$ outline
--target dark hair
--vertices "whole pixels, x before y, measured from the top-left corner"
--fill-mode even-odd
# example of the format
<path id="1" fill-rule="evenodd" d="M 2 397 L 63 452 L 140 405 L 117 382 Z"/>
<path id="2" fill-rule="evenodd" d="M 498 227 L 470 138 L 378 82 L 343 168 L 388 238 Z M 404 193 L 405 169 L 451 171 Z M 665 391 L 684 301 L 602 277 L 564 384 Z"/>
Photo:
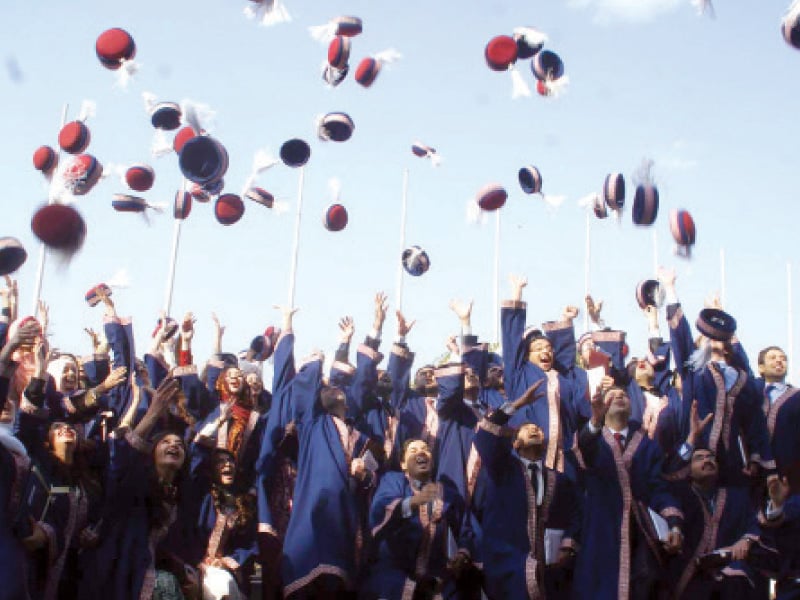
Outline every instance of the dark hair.
<path id="1" fill-rule="evenodd" d="M 245 528 L 255 517 L 255 499 L 252 494 L 246 491 L 237 490 L 237 475 L 235 475 L 233 485 L 230 494 L 233 498 L 235 507 L 237 512 L 234 522 L 234 527 L 239 528 Z M 235 454 L 224 448 L 216 448 L 212 453 L 212 484 L 210 492 L 215 507 L 219 508 L 223 508 L 225 503 L 226 491 L 217 481 L 217 475 L 216 466 L 214 462 L 218 457 L 223 455 L 227 456 L 233 460 L 235 465 Z"/>
<path id="2" fill-rule="evenodd" d="M 73 424 L 62 421 L 55 421 L 49 425 L 47 436 L 46 445 L 50 459 L 50 468 L 54 476 L 72 485 L 81 485 L 90 497 L 102 497 L 102 486 L 100 478 L 92 470 L 86 450 L 85 444 Z M 72 465 L 67 465 L 56 459 L 52 451 L 52 437 L 55 430 L 59 425 L 66 425 L 76 430 L 76 437 L 77 443 L 73 457 Z"/>
<path id="3" fill-rule="evenodd" d="M 786 355 L 785 351 L 781 348 L 775 345 L 771 345 L 764 348 L 758 353 L 757 364 L 759 365 L 763 365 L 765 360 L 766 354 L 771 351 L 775 350 L 779 351 L 785 355 Z"/>
<path id="4" fill-rule="evenodd" d="M 164 505 L 175 505 L 179 500 L 180 483 L 188 476 L 188 462 L 185 458 L 181 469 L 176 472 L 175 477 L 171 485 L 164 485 L 159 479 L 155 466 L 154 457 L 151 453 L 150 473 L 148 478 L 149 488 L 145 501 L 150 529 L 156 529 L 168 525 L 170 518 L 170 508 Z M 169 435 L 174 435 L 179 438 L 184 449 L 185 457 L 188 453 L 185 440 L 180 433 L 172 430 L 166 429 L 159 432 L 152 437 L 153 454 L 159 442 Z"/>
<path id="5" fill-rule="evenodd" d="M 344 390 L 340 387 L 333 385 L 323 385 L 320 390 L 320 402 L 323 408 L 327 412 L 331 412 L 338 403 L 338 398 L 342 395 L 346 396 Z"/>

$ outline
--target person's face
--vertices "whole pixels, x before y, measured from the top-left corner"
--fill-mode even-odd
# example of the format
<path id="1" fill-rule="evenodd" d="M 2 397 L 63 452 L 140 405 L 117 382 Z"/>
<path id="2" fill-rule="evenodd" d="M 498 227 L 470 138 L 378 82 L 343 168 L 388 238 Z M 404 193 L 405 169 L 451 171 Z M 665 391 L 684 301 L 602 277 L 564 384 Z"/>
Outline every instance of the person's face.
<path id="1" fill-rule="evenodd" d="M 475 390 L 479 388 L 479 379 L 477 375 L 473 369 L 467 367 L 464 376 L 464 380 L 465 390 Z"/>
<path id="2" fill-rule="evenodd" d="M 544 371 L 548 371 L 552 368 L 553 362 L 553 354 L 551 342 L 545 338 L 540 338 L 531 342 L 528 349 L 528 361 L 536 365 Z"/>
<path id="3" fill-rule="evenodd" d="M 580 350 L 580 354 L 582 359 L 584 363 L 588 363 L 592 352 L 594 351 L 596 347 L 594 341 L 591 339 L 586 339 L 581 345 Z"/>
<path id="4" fill-rule="evenodd" d="M 654 368 L 646 358 L 634 358 L 632 360 L 635 365 L 634 378 L 638 381 L 651 381 L 654 377 Z"/>
<path id="5" fill-rule="evenodd" d="M 229 487 L 233 485 L 235 476 L 235 463 L 233 458 L 229 453 L 220 452 L 215 456 L 214 463 L 214 472 L 217 480 L 223 487 Z"/>
<path id="6" fill-rule="evenodd" d="M 504 384 L 504 372 L 502 366 L 491 366 L 487 371 L 487 375 L 486 379 L 487 387 L 494 389 L 501 389 Z"/>
<path id="7" fill-rule="evenodd" d="M 726 342 L 718 340 L 709 340 L 709 342 L 712 354 L 727 361 L 730 356 L 730 346 Z"/>
<path id="8" fill-rule="evenodd" d="M 785 378 L 787 371 L 787 358 L 785 353 L 778 349 L 771 349 L 763 356 L 763 363 L 758 366 L 759 372 L 764 378 L 771 380 L 777 380 L 781 381 Z"/>
<path id="9" fill-rule="evenodd" d="M 415 384 L 418 389 L 429 390 L 436 388 L 436 380 L 434 374 L 434 369 L 429 367 L 423 367 L 417 371 L 415 378 Z"/>
<path id="10" fill-rule="evenodd" d="M 256 373 L 250 373 L 246 376 L 245 380 L 252 392 L 257 395 L 264 389 L 262 380 L 260 376 Z"/>
<path id="11" fill-rule="evenodd" d="M 79 373 L 76 364 L 70 361 L 70 362 L 65 363 L 62 373 L 61 384 L 61 389 L 64 391 L 74 391 L 78 386 L 78 377 Z"/>
<path id="12" fill-rule="evenodd" d="M 714 454 L 707 450 L 702 449 L 695 451 L 692 455 L 690 465 L 690 477 L 693 481 L 700 482 L 706 482 L 717 477 L 718 473 L 718 465 Z"/>
<path id="13" fill-rule="evenodd" d="M 228 392 L 235 395 L 239 393 L 243 388 L 245 380 L 242 371 L 237 368 L 228 368 L 225 373 L 225 385 Z"/>
<path id="14" fill-rule="evenodd" d="M 174 434 L 169 434 L 158 441 L 155 450 L 155 461 L 157 466 L 165 466 L 174 468 L 176 470 L 181 468 L 185 459 L 185 450 L 181 438 Z"/>
<path id="15" fill-rule="evenodd" d="M 416 440 L 409 443 L 406 449 L 402 466 L 403 470 L 407 472 L 410 478 L 420 481 L 427 481 L 432 477 L 433 465 L 432 454 L 427 444 L 424 441 Z"/>
<path id="16" fill-rule="evenodd" d="M 605 401 L 609 403 L 608 414 L 614 416 L 630 416 L 630 401 L 624 390 L 616 388 L 613 388 L 605 394 Z"/>
<path id="17" fill-rule="evenodd" d="M 526 423 L 517 432 L 514 445 L 516 449 L 528 449 L 537 447 L 541 447 L 544 443 L 544 434 L 542 430 L 538 425 L 531 423 Z"/>
<path id="18" fill-rule="evenodd" d="M 76 429 L 67 423 L 57 422 L 52 425 L 50 429 L 50 439 L 54 452 L 62 452 L 68 448 L 74 448 L 77 443 L 77 433 Z"/>

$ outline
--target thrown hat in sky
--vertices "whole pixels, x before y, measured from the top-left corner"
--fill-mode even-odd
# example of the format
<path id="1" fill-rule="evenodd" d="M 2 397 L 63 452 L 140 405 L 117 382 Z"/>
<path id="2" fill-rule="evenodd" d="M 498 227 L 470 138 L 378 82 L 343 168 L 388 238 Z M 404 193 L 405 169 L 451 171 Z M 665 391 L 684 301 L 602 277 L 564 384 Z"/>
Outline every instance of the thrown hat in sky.
<path id="1" fill-rule="evenodd" d="M 370 87 L 374 82 L 381 70 L 384 64 L 389 64 L 403 57 L 400 53 L 393 49 L 388 49 L 372 56 L 362 59 L 357 66 L 355 73 L 355 78 L 358 83 L 364 87 Z"/>
<path id="2" fill-rule="evenodd" d="M 25 262 L 27 258 L 27 253 L 23 245 L 17 238 L 10 237 L 0 237 L 0 276 L 8 275 L 18 270 Z"/>
<path id="3" fill-rule="evenodd" d="M 245 197 L 268 208 L 272 208 L 274 204 L 274 195 L 263 188 L 259 187 L 251 187 L 245 192 Z"/>
<path id="4" fill-rule="evenodd" d="M 635 296 L 637 303 L 643 310 L 649 306 L 659 308 L 663 305 L 665 298 L 665 291 L 658 280 L 648 279 L 640 282 L 637 286 Z"/>
<path id="5" fill-rule="evenodd" d="M 485 211 L 493 211 L 502 207 L 505 203 L 508 196 L 506 191 L 501 184 L 492 183 L 486 185 L 479 190 L 476 196 L 476 201 L 479 207 Z"/>
<path id="6" fill-rule="evenodd" d="M 782 21 L 781 30 L 785 41 L 790 45 L 796 49 L 800 49 L 800 2 L 794 0 L 788 10 Z"/>
<path id="7" fill-rule="evenodd" d="M 51 174 L 55 169 L 58 163 L 58 155 L 52 147 L 45 145 L 38 147 L 33 156 L 33 163 L 35 168 L 44 174 L 47 175 Z"/>
<path id="8" fill-rule="evenodd" d="M 214 207 L 216 220 L 223 225 L 231 225 L 240 220 L 245 210 L 244 204 L 240 197 L 235 194 L 227 193 L 220 196 L 217 200 Z"/>
<path id="9" fill-rule="evenodd" d="M 67 258 L 73 255 L 82 247 L 86 234 L 86 224 L 79 212 L 74 207 L 64 204 L 50 204 L 40 207 L 34 214 L 31 221 L 31 229 L 38 239 L 49 249 Z"/>
<path id="10" fill-rule="evenodd" d="M 145 164 L 136 164 L 131 166 L 126 170 L 124 175 L 125 183 L 134 191 L 142 192 L 150 190 L 154 184 L 155 174 L 153 168 Z"/>
<path id="11" fill-rule="evenodd" d="M 659 195 L 657 187 L 651 183 L 637 185 L 633 202 L 632 215 L 633 224 L 646 226 L 653 224 L 657 218 L 659 203 Z"/>
<path id="12" fill-rule="evenodd" d="M 328 22 L 322 25 L 308 27 L 311 37 L 321 42 L 326 43 L 336 36 L 354 37 L 362 33 L 363 29 L 363 24 L 362 19 L 356 16 L 336 16 Z"/>
<path id="13" fill-rule="evenodd" d="M 192 206 L 192 195 L 189 191 L 183 190 L 179 190 L 175 196 L 173 207 L 173 217 L 177 220 L 184 220 L 189 216 Z"/>
<path id="14" fill-rule="evenodd" d="M 335 37 L 329 44 L 327 56 L 328 64 L 335 69 L 342 70 L 347 68 L 351 49 L 351 38 L 339 35 Z"/>
<path id="15" fill-rule="evenodd" d="M 691 251 L 691 247 L 696 243 L 696 229 L 694 221 L 691 215 L 688 211 L 681 209 L 673 209 L 670 214 L 670 227 L 671 233 L 678 247 L 677 252 L 679 256 L 690 257 Z"/>
<path id="16" fill-rule="evenodd" d="M 103 166 L 95 157 L 89 154 L 78 154 L 72 160 L 66 167 L 63 174 L 64 186 L 72 193 L 79 196 L 89 193 L 100 179 L 103 173 Z"/>
<path id="17" fill-rule="evenodd" d="M 333 112 L 325 115 L 318 121 L 318 136 L 321 140 L 326 141 L 343 142 L 349 140 L 355 128 L 353 120 L 348 114 L 341 112 Z"/>
<path id="18" fill-rule="evenodd" d="M 334 203 L 326 209 L 323 218 L 323 224 L 328 231 L 337 232 L 342 230 L 348 225 L 348 214 L 346 209 L 342 204 Z"/>
<path id="19" fill-rule="evenodd" d="M 131 35 L 122 28 L 112 28 L 105 31 L 98 36 L 95 46 L 96 55 L 104 67 L 118 72 L 117 81 L 121 86 L 125 86 L 138 69 L 138 64 L 133 60 L 136 54 L 136 45 Z"/>
<path id="20" fill-rule="evenodd" d="M 603 189 L 603 197 L 609 208 L 615 211 L 619 211 L 623 209 L 625 198 L 625 183 L 624 176 L 620 173 L 615 172 L 607 175 L 604 182 Z"/>
<path id="21" fill-rule="evenodd" d="M 303 166 L 308 162 L 311 152 L 310 146 L 303 140 L 298 138 L 294 138 L 282 143 L 279 154 L 281 159 L 285 165 L 294 168 Z"/>
<path id="22" fill-rule="evenodd" d="M 518 180 L 523 191 L 528 194 L 540 194 L 542 189 L 542 177 L 540 172 L 537 167 L 530 165 L 520 169 L 518 173 Z"/>
<path id="23" fill-rule="evenodd" d="M 523 60 L 531 58 L 537 54 L 542 48 L 544 44 L 548 39 L 547 35 L 540 31 L 532 27 L 518 27 L 513 30 L 513 38 L 516 42 L 517 46 L 517 54 L 518 58 Z"/>
<path id="24" fill-rule="evenodd" d="M 430 267 L 430 260 L 428 254 L 420 246 L 414 245 L 404 250 L 401 256 L 402 263 L 405 270 L 412 276 L 420 276 L 427 272 Z"/>
<path id="25" fill-rule="evenodd" d="M 207 135 L 200 135 L 191 138 L 185 142 L 180 152 L 179 165 L 181 171 L 188 180 L 205 186 L 221 180 L 227 171 L 229 162 L 227 150 L 218 140 Z"/>

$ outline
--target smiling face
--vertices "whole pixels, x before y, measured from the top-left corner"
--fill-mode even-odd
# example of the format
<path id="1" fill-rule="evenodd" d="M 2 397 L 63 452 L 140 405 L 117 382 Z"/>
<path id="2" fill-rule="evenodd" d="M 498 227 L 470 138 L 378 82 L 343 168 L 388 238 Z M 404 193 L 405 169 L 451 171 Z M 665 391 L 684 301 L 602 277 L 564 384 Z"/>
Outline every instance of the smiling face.
<path id="1" fill-rule="evenodd" d="M 243 388 L 245 381 L 244 375 L 240 369 L 235 367 L 231 367 L 226 370 L 224 376 L 224 382 L 227 392 L 233 395 L 238 395 Z"/>
<path id="2" fill-rule="evenodd" d="M 229 452 L 215 452 L 213 464 L 213 471 L 216 482 L 224 487 L 232 487 L 235 477 L 235 462 L 233 457 Z"/>
<path id="3" fill-rule="evenodd" d="M 433 466 L 432 454 L 428 445 L 423 440 L 414 440 L 407 444 L 401 465 L 402 470 L 407 473 L 410 478 L 424 482 L 428 481 L 432 478 Z"/>
<path id="4" fill-rule="evenodd" d="M 464 383 L 465 391 L 470 391 L 479 389 L 480 384 L 479 379 L 477 375 L 473 369 L 467 367 L 465 370 L 464 379 Z"/>
<path id="5" fill-rule="evenodd" d="M 584 364 L 588 364 L 592 353 L 596 348 L 594 340 L 588 337 L 585 341 L 583 341 L 580 347 L 580 355 L 582 360 Z"/>
<path id="6" fill-rule="evenodd" d="M 49 433 L 49 440 L 52 451 L 58 455 L 63 455 L 67 449 L 74 449 L 78 441 L 78 437 L 76 429 L 72 426 L 63 422 L 55 422 L 50 426 Z"/>
<path id="7" fill-rule="evenodd" d="M 157 442 L 154 451 L 154 455 L 155 463 L 157 468 L 165 468 L 176 471 L 182 467 L 185 459 L 185 448 L 182 440 L 177 434 L 167 434 Z"/>
<path id="8" fill-rule="evenodd" d="M 759 372 L 768 383 L 779 382 L 783 382 L 787 373 L 787 358 L 785 353 L 779 348 L 770 348 L 759 357 L 760 361 L 758 367 Z"/>
<path id="9" fill-rule="evenodd" d="M 633 358 L 629 363 L 629 372 L 638 384 L 650 387 L 653 383 L 655 372 L 651 363 L 645 358 Z"/>
<path id="10" fill-rule="evenodd" d="M 73 361 L 69 361 L 64 364 L 61 379 L 61 390 L 65 392 L 70 392 L 78 389 L 79 373 L 77 365 Z"/>
<path id="11" fill-rule="evenodd" d="M 250 373 L 246 376 L 245 380 L 248 386 L 252 392 L 256 395 L 260 394 L 264 389 L 263 382 L 260 376 L 256 373 Z"/>
<path id="12" fill-rule="evenodd" d="M 553 353 L 552 346 L 549 340 L 545 338 L 539 338 L 533 340 L 528 347 L 528 360 L 546 372 L 552 368 L 553 364 Z"/>
<path id="13" fill-rule="evenodd" d="M 426 366 L 419 369 L 415 376 L 415 385 L 416 389 L 427 395 L 435 394 L 437 387 L 437 383 L 434 374 L 434 368 Z"/>
<path id="14" fill-rule="evenodd" d="M 515 438 L 514 446 L 518 451 L 522 449 L 529 449 L 542 448 L 544 443 L 544 434 L 542 430 L 538 425 L 531 423 L 525 423 L 518 431 Z"/>

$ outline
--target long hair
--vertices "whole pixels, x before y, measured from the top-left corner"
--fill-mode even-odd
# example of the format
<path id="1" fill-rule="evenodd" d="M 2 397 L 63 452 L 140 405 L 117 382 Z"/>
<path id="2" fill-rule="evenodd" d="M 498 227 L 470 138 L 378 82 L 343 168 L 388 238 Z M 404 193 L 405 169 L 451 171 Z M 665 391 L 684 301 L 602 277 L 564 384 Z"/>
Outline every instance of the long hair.
<path id="1" fill-rule="evenodd" d="M 169 430 L 163 430 L 155 435 L 152 440 L 153 454 L 159 442 L 168 435 L 175 435 L 180 438 L 184 451 L 184 462 L 180 470 L 176 473 L 172 484 L 168 486 L 164 485 L 159 479 L 155 464 L 154 455 L 151 455 L 148 482 L 148 491 L 145 501 L 150 528 L 156 529 L 169 525 L 170 507 L 175 505 L 180 501 L 179 492 L 181 482 L 186 478 L 188 471 L 188 451 L 185 441 L 180 433 Z"/>
<path id="2" fill-rule="evenodd" d="M 235 528 L 240 529 L 246 528 L 252 521 L 255 517 L 255 497 L 247 491 L 242 493 L 233 493 L 234 503 L 236 514 L 233 524 Z M 216 508 L 220 509 L 224 508 L 225 504 L 226 493 L 221 485 L 214 483 L 211 488 L 210 493 Z"/>

